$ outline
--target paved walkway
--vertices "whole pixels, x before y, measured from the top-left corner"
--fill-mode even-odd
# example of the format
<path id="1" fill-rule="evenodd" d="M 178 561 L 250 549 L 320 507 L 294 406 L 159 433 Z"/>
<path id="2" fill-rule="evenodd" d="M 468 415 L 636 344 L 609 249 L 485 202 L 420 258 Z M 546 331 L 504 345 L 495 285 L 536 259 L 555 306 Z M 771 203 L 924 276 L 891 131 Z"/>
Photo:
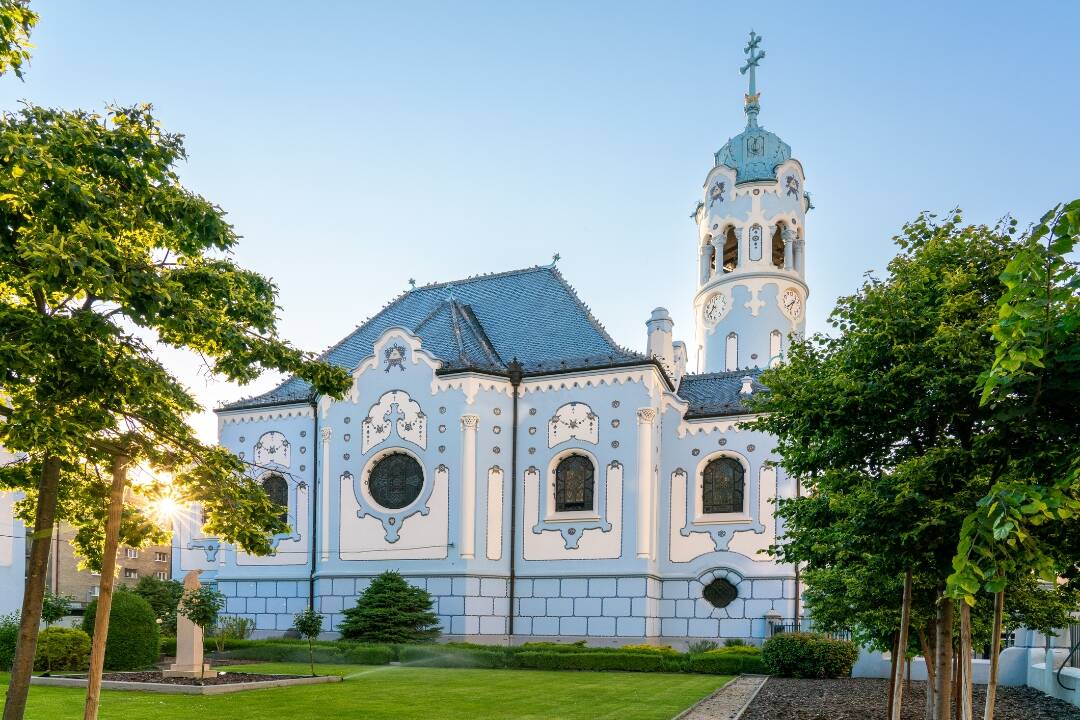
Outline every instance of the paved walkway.
<path id="1" fill-rule="evenodd" d="M 722 688 L 690 709 L 686 714 L 679 716 L 678 720 L 737 720 L 743 711 L 767 680 L 767 676 L 742 675 L 730 682 Z"/>

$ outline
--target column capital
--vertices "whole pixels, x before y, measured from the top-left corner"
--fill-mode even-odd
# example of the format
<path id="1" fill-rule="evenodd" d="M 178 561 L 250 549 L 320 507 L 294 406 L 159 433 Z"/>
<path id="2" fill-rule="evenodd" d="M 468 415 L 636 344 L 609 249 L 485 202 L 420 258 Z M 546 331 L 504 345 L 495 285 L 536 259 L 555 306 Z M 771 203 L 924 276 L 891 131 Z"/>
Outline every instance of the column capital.
<path id="1" fill-rule="evenodd" d="M 461 418 L 462 427 L 468 429 L 475 429 L 478 425 L 480 419 L 478 415 L 463 415 Z"/>
<path id="2" fill-rule="evenodd" d="M 641 408 L 636 411 L 639 424 L 650 424 L 654 421 L 656 414 L 656 410 L 653 408 Z"/>
<path id="3" fill-rule="evenodd" d="M 333 427 L 325 426 L 320 430 L 321 438 L 323 443 L 329 443 L 332 437 L 333 433 Z"/>

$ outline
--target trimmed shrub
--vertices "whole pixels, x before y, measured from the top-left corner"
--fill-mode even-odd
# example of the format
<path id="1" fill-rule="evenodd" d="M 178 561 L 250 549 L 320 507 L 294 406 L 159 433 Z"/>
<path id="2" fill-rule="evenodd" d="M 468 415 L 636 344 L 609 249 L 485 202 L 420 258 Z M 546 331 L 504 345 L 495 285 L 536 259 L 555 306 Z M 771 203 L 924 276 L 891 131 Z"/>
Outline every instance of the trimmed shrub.
<path id="1" fill-rule="evenodd" d="M 761 649 L 755 646 L 744 645 L 742 646 L 729 646 L 707 651 L 709 655 L 717 654 L 737 655 L 760 656 L 762 652 Z"/>
<path id="2" fill-rule="evenodd" d="M 326 642 L 312 642 L 314 662 L 323 663 L 372 665 L 384 665 L 394 660 L 396 656 L 395 649 L 389 645 L 377 646 L 348 643 Z M 246 641 L 243 646 L 224 652 L 225 657 L 231 659 L 256 660 L 268 662 L 308 662 L 308 648 L 306 642 L 278 640 L 267 641 Z"/>
<path id="3" fill-rule="evenodd" d="M 858 656 L 858 647 L 850 641 L 832 639 L 819 634 L 805 633 L 784 633 L 774 636 L 765 642 L 762 649 L 762 661 L 770 673 L 786 677 L 807 678 L 828 678 L 848 676 Z"/>
<path id="4" fill-rule="evenodd" d="M 151 666 L 157 661 L 160 641 L 156 615 L 148 602 L 134 593 L 119 588 L 113 593 L 104 663 L 106 670 L 137 670 Z M 87 605 L 81 628 L 93 638 L 98 599 L 94 599 Z"/>
<path id="5" fill-rule="evenodd" d="M 39 633 L 35 653 L 34 669 L 38 671 L 75 671 L 86 670 L 89 666 L 89 659 L 91 647 L 91 637 L 81 629 L 60 627 L 48 627 Z"/>
<path id="6" fill-rule="evenodd" d="M 683 670 L 683 663 L 680 657 L 654 652 L 641 653 L 615 650 L 597 652 L 577 653 L 533 651 L 516 653 L 508 657 L 513 667 L 548 670 L 579 670 L 596 671 L 611 670 L 641 672 L 679 672 Z"/>
<path id="7" fill-rule="evenodd" d="M 625 651 L 643 653 L 658 653 L 668 655 L 678 655 L 679 653 L 670 646 L 659 646 L 644 644 L 632 644 L 620 647 L 619 651 Z"/>
<path id="8" fill-rule="evenodd" d="M 426 667 L 465 668 L 503 668 L 507 666 L 507 653 L 498 649 L 471 649 L 429 645 L 404 645 L 399 648 L 399 660 L 403 664 Z"/>
<path id="9" fill-rule="evenodd" d="M 20 616 L 18 612 L 0 616 L 0 671 L 10 670 L 13 662 L 19 631 Z"/>
<path id="10" fill-rule="evenodd" d="M 433 641 L 441 633 L 437 616 L 432 612 L 433 602 L 428 591 L 410 585 L 398 572 L 385 572 L 375 578 L 357 601 L 357 605 L 344 611 L 345 619 L 336 627 L 344 639 L 375 643 L 415 643 Z"/>
<path id="11" fill-rule="evenodd" d="M 686 668 L 687 672 L 727 675 L 734 675 L 742 673 L 765 674 L 766 669 L 759 654 L 735 653 L 725 652 L 721 650 L 709 652 L 700 655 L 690 656 L 686 661 Z"/>

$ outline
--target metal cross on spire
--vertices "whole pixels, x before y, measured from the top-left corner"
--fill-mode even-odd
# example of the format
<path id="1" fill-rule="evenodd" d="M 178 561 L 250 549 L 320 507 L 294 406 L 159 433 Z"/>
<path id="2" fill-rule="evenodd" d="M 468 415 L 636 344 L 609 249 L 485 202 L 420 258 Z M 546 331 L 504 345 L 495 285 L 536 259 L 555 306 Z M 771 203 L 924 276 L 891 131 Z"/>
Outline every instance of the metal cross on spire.
<path id="1" fill-rule="evenodd" d="M 749 73 L 749 90 L 745 97 L 746 109 L 749 126 L 756 126 L 756 117 L 760 108 L 758 100 L 760 95 L 756 90 L 756 75 L 755 71 L 760 62 L 766 55 L 764 51 L 759 49 L 762 37 L 751 30 L 749 40 L 743 52 L 747 55 L 746 62 L 740 70 L 741 75 Z"/>

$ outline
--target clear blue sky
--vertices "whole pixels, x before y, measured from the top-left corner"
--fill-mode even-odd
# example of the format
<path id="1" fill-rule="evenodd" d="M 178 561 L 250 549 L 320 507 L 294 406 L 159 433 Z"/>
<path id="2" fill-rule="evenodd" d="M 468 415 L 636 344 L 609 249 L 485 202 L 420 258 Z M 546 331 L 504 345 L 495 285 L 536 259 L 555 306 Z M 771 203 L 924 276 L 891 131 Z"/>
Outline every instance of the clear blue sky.
<path id="1" fill-rule="evenodd" d="M 415 279 L 422 283 L 546 263 L 560 251 L 560 268 L 620 343 L 642 350 L 649 311 L 660 304 L 672 310 L 678 336 L 691 340 L 690 302 L 695 288 L 696 232 L 689 218 L 715 150 L 742 128 L 742 46 L 751 27 L 762 35 L 767 56 L 758 72 L 762 124 L 785 139 L 803 164 L 816 207 L 806 221 L 810 330 L 821 330 L 837 296 L 853 291 L 867 269 L 881 270 L 894 252 L 890 237 L 916 212 L 962 206 L 971 220 L 990 222 L 1009 211 L 1026 224 L 1058 200 L 1080 196 L 1076 29 L 1080 24 L 1080 4 L 1065 2 L 876 3 L 562 2 L 527 3 L 61 2 L 33 0 L 43 19 L 33 37 L 37 47 L 25 84 L 6 77 L 0 85 L 2 107 L 13 108 L 20 97 L 46 105 L 100 109 L 107 103 L 153 102 L 166 129 L 185 133 L 190 159 L 181 171 L 188 185 L 221 205 L 244 237 L 236 258 L 279 283 L 283 336 L 318 351 L 347 333 Z M 208 405 L 267 388 L 273 377 L 241 391 L 200 374 L 197 362 L 167 358 Z M 208 414 L 195 420 L 208 439 L 215 433 Z"/>

